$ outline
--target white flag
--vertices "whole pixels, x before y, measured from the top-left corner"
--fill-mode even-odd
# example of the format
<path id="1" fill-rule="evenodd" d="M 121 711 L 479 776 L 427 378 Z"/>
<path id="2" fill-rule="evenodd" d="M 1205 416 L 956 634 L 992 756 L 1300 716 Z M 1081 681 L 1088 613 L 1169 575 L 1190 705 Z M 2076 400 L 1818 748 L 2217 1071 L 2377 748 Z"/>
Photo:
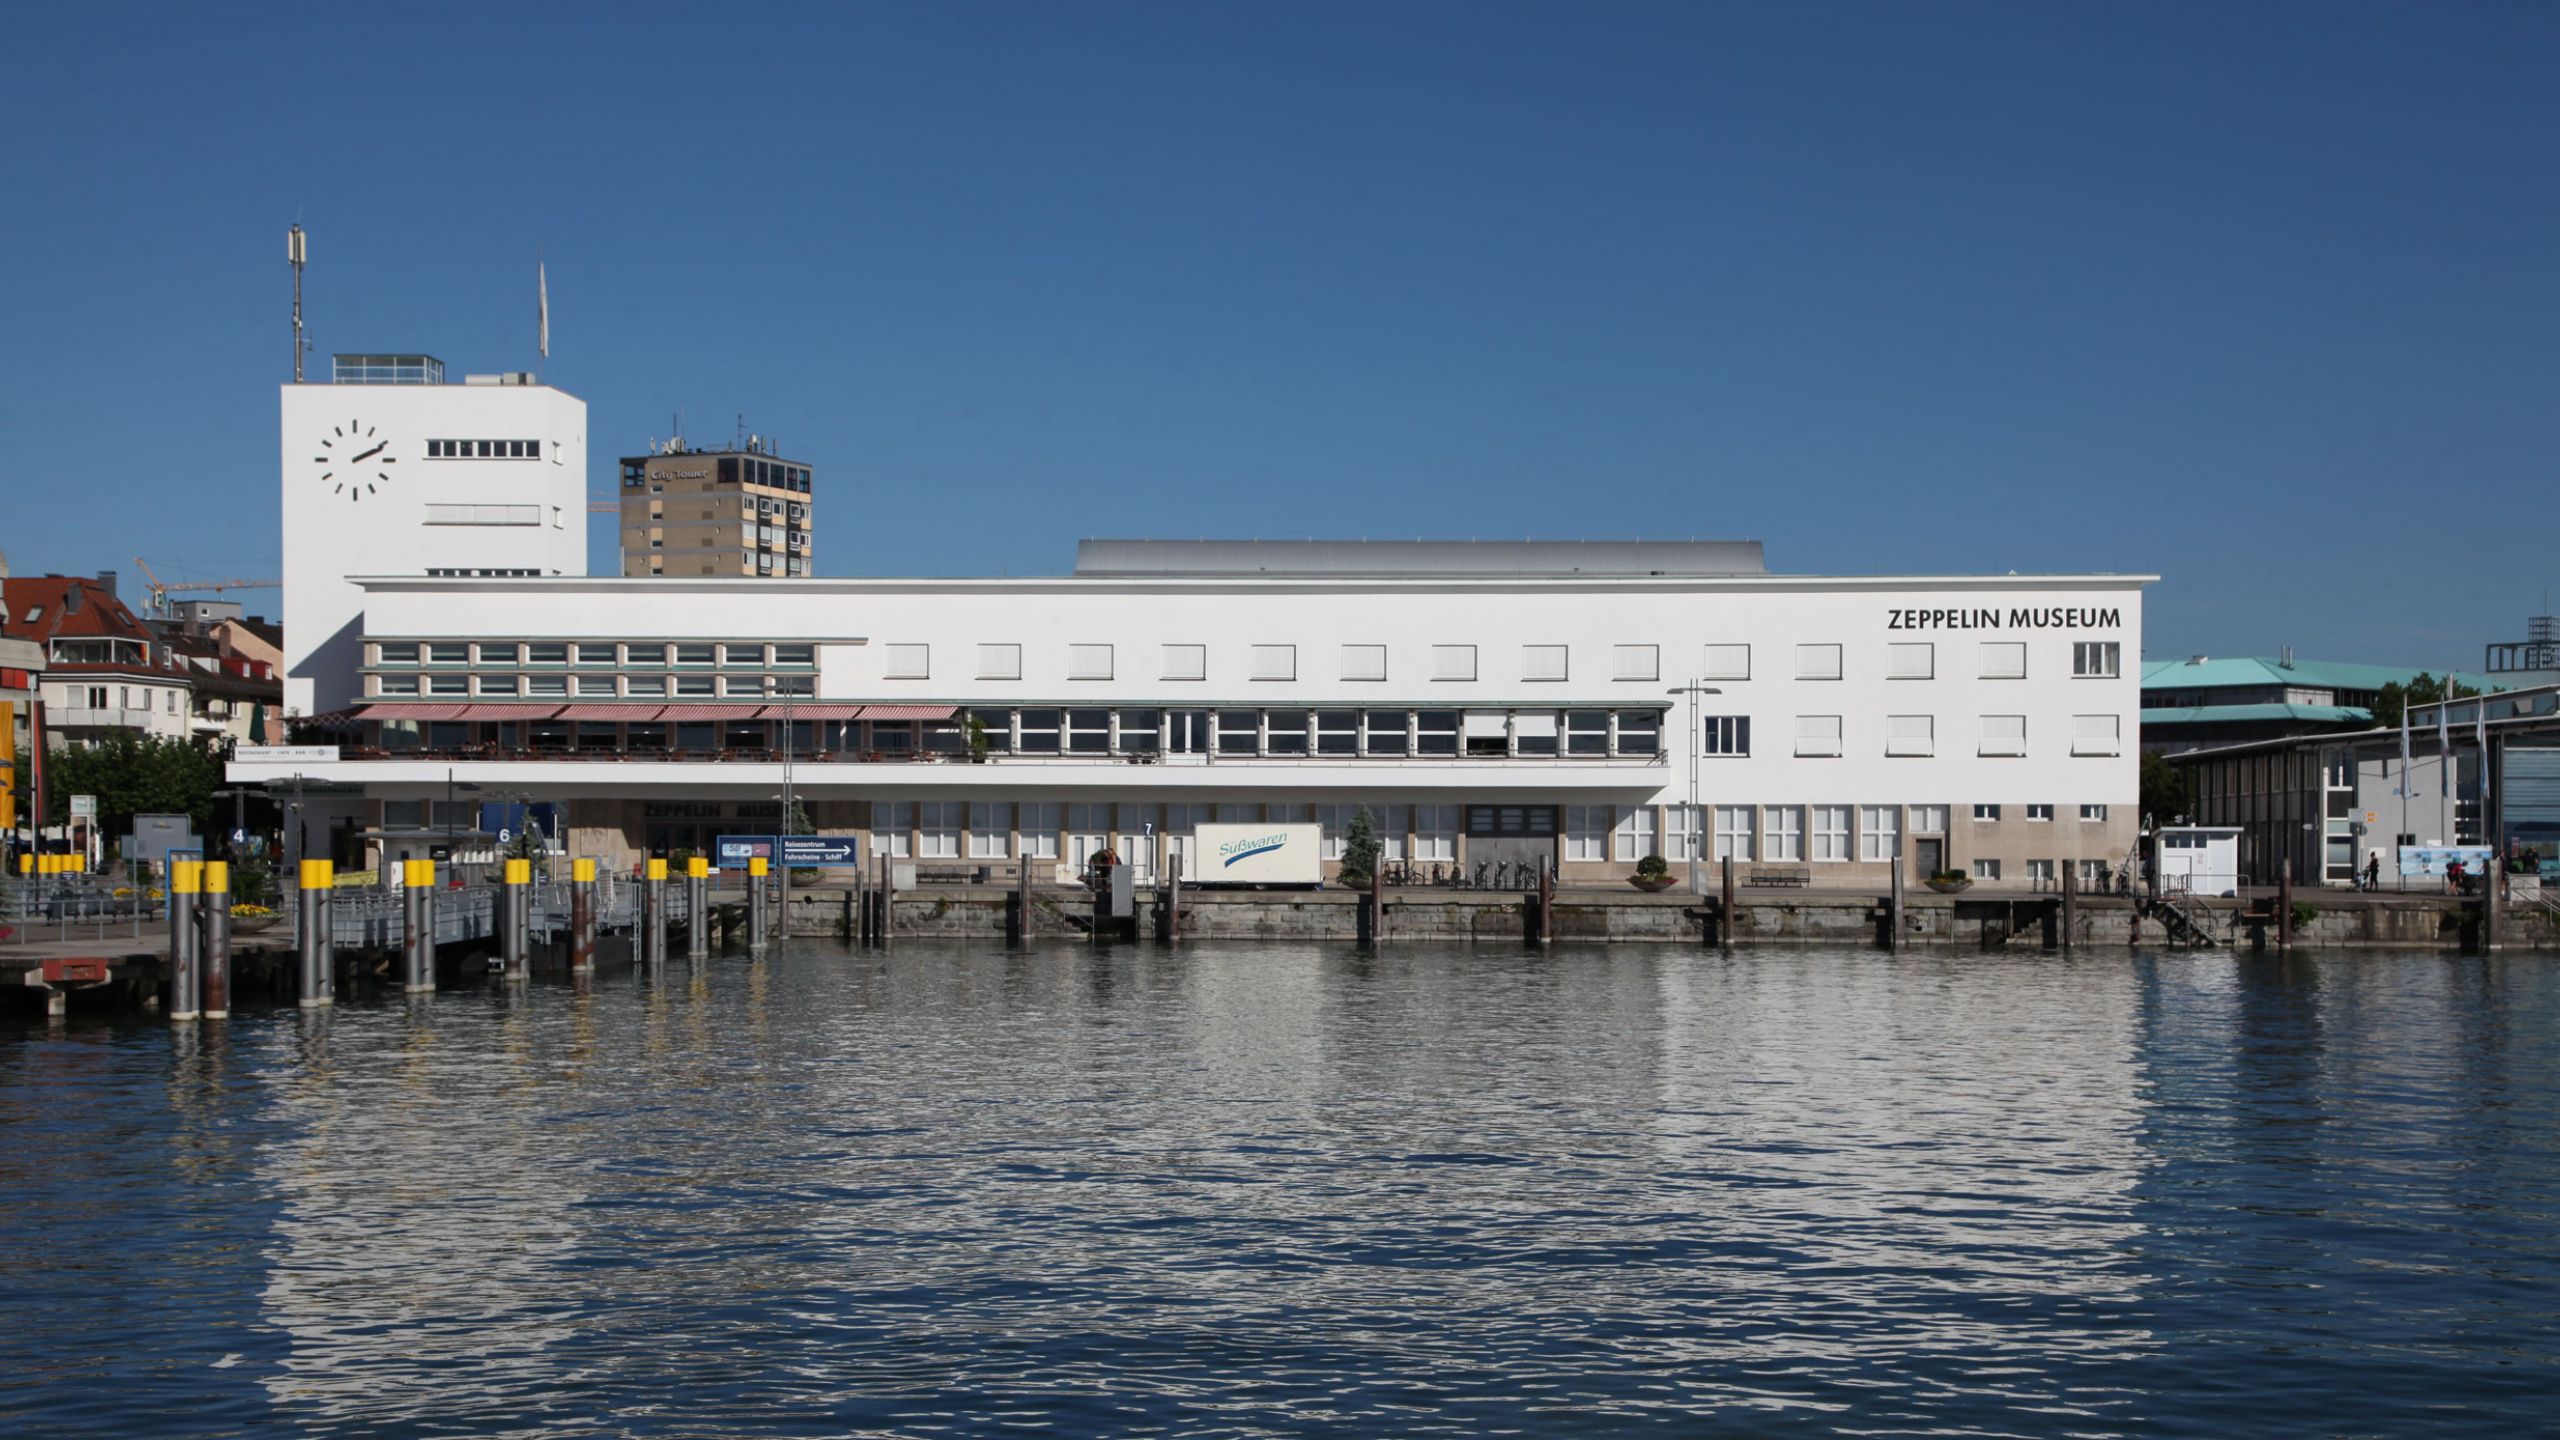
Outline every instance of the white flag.
<path id="1" fill-rule="evenodd" d="M 2450 700 L 2438 703 L 2441 793 L 2448 797 L 2454 793 L 2453 778 L 2453 767 L 2449 727 Z M 2449 680 L 2446 689 L 2449 694 L 2451 687 Z"/>
<path id="2" fill-rule="evenodd" d="M 2410 779 L 2412 763 L 2412 750 L 2410 720 L 2408 711 L 2409 703 L 2404 696 L 2400 743 L 2400 782 L 2399 794 L 2405 799 L 2413 795 Z"/>
<path id="3" fill-rule="evenodd" d="M 548 358 L 549 331 L 547 293 L 547 273 L 542 261 L 538 260 L 538 309 L 539 353 L 544 358 Z"/>

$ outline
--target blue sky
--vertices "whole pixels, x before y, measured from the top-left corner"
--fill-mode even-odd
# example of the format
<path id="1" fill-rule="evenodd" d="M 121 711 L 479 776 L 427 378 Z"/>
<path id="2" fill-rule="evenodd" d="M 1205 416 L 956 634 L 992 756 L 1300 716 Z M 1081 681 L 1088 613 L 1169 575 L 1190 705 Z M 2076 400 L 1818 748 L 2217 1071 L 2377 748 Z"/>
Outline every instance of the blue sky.
<path id="1" fill-rule="evenodd" d="M 426 349 L 459 371 L 530 368 L 588 400 L 597 489 L 681 408 L 697 440 L 752 428 L 818 468 L 820 573 L 1055 572 L 1078 535 L 1754 537 L 1782 571 L 2156 570 L 2146 648 L 2474 665 L 2560 582 L 2551 535 L 2560 514 L 2560 8 L 2547 5 L 1414 5 L 47 6 L 18 17 L 1 164 L 0 420 L 10 444 L 0 543 L 17 569 L 275 573 L 275 385 L 289 375 L 287 223 L 312 231 L 307 309 L 323 371 L 330 350 Z M 532 354 L 536 248 L 552 279 L 554 356 Z"/>

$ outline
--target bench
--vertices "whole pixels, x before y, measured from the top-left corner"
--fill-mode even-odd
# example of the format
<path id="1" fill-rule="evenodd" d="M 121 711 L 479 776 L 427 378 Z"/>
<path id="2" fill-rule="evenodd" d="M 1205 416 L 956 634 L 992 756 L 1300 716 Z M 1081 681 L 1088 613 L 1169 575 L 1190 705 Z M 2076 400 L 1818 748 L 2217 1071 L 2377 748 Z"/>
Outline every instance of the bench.
<path id="1" fill-rule="evenodd" d="M 1805 869 L 1754 869 L 1742 883 L 1748 887 L 1775 888 L 1803 888 L 1810 884 L 1810 871 Z"/>

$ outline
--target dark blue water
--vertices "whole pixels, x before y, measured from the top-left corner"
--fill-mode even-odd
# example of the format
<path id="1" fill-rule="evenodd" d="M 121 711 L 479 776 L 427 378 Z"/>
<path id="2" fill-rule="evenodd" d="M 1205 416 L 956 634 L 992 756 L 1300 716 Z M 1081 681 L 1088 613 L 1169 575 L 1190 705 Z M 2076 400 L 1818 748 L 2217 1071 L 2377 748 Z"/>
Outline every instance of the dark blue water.
<path id="1" fill-rule="evenodd" d="M 2560 1427 L 2560 967 L 2535 957 L 1954 956 L 1431 948 L 1367 959 L 1321 946 L 1003 954 L 915 945 L 886 961 L 825 948 L 638 977 L 244 1017 L 197 1034 L 154 1024 L 0 1030 L 0 1435 L 1195 1435 L 2518 1436 Z"/>

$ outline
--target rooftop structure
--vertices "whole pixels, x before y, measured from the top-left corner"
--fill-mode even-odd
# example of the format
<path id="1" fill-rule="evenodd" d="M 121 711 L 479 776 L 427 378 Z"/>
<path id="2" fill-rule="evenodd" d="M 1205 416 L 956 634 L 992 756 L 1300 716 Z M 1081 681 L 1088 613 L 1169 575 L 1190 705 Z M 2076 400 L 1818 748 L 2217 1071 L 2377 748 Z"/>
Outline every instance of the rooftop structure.
<path id="1" fill-rule="evenodd" d="M 2372 724 L 2372 708 L 2386 685 L 2406 685 L 2424 671 L 2410 667 L 2297 659 L 2289 651 L 2277 657 L 2207 658 L 2149 661 L 2141 668 L 2143 749 L 2163 753 L 2298 735 L 2359 729 Z M 2494 682 L 2482 675 L 2458 674 L 2451 677 L 2475 689 L 2488 689 Z"/>
<path id="2" fill-rule="evenodd" d="M 332 357 L 332 383 L 340 385 L 440 385 L 444 383 L 444 364 L 436 357 L 420 354 L 337 354 Z"/>

